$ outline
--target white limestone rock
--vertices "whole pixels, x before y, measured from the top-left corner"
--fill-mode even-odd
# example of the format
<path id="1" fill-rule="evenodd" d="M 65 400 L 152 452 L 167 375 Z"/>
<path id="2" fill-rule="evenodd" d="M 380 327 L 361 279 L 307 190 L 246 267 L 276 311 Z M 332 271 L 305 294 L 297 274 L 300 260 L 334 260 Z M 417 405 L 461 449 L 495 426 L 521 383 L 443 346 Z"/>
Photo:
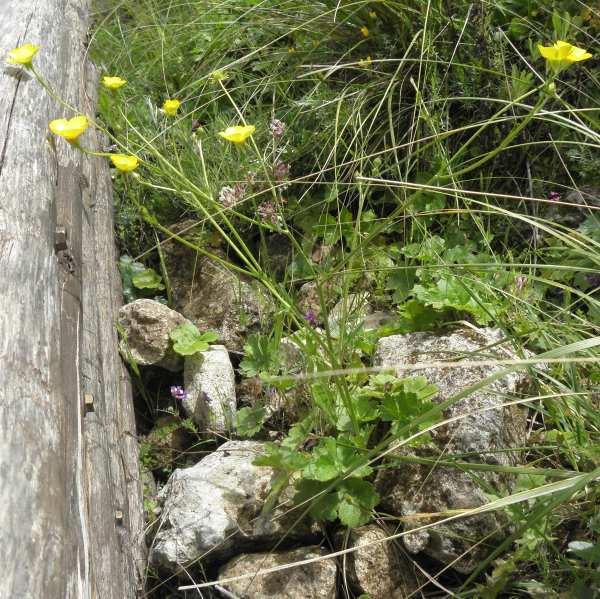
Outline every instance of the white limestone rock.
<path id="1" fill-rule="evenodd" d="M 184 367 L 184 382 L 187 398 L 182 401 L 182 405 L 187 415 L 202 429 L 209 429 L 216 432 L 223 433 L 233 428 L 236 406 L 235 374 L 227 349 L 221 345 L 212 345 L 210 349 L 192 356 L 186 357 Z"/>
<path id="2" fill-rule="evenodd" d="M 314 542 L 315 530 L 313 524 L 306 520 L 296 523 L 299 514 L 297 510 L 284 514 L 283 508 L 277 508 L 266 518 L 260 516 L 263 505 L 271 489 L 273 474 L 272 468 L 255 466 L 252 462 L 264 449 L 264 444 L 252 441 L 229 441 L 191 467 L 175 470 L 158 496 L 161 512 L 160 520 L 156 528 L 157 532 L 150 550 L 150 562 L 158 568 L 177 572 L 180 566 L 189 565 L 202 556 L 208 561 L 227 558 L 243 550 L 275 542 L 285 535 L 287 540 L 306 540 Z"/>
<path id="3" fill-rule="evenodd" d="M 511 373 L 472 393 L 443 412 L 445 419 L 470 414 L 464 418 L 431 432 L 432 442 L 423 447 L 399 449 L 398 455 L 448 459 L 454 454 L 462 454 L 460 461 L 471 461 L 501 466 L 514 466 L 520 463 L 518 452 L 511 452 L 510 448 L 521 447 L 526 443 L 526 411 L 518 406 L 502 407 L 503 403 L 513 399 L 526 378 L 526 370 Z M 477 507 L 489 501 L 484 485 L 500 494 L 509 494 L 513 481 L 510 475 L 491 472 L 477 472 L 477 477 L 453 468 L 401 462 L 397 468 L 381 470 L 375 483 L 382 500 L 381 506 L 384 511 L 399 516 Z M 422 333 L 390 336 L 379 340 L 375 354 L 376 365 L 393 367 L 442 360 L 459 359 L 471 361 L 514 358 L 509 345 L 500 343 L 504 335 L 500 330 L 487 328 L 476 330 L 465 328 L 448 334 Z M 413 554 L 421 551 L 463 573 L 471 572 L 478 562 L 506 536 L 507 521 L 501 512 L 491 512 L 444 524 L 403 537 L 405 545 Z M 472 385 L 506 368 L 502 364 L 461 368 L 427 368 L 414 372 L 437 386 L 439 391 L 434 401 L 440 403 Z M 428 521 L 412 520 L 407 530 L 421 526 Z M 405 377 L 413 374 L 399 370 L 398 376 Z"/>

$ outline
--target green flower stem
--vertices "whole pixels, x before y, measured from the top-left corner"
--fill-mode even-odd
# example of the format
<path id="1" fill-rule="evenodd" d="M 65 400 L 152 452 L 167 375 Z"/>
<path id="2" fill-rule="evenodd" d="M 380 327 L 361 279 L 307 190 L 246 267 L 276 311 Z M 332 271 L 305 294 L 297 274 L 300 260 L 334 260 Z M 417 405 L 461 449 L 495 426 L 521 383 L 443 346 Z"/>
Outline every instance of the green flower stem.
<path id="1" fill-rule="evenodd" d="M 452 178 L 466 174 L 488 162 L 501 152 L 522 132 L 529 123 L 542 108 L 550 97 L 544 93 L 540 98 L 536 104 L 523 120 L 509 132 L 509 133 L 496 148 L 472 164 L 458 171 L 452 172 Z M 443 179 L 450 178 L 450 175 L 446 175 Z"/>
<path id="2" fill-rule="evenodd" d="M 275 187 L 272 182 L 271 177 L 257 145 L 252 137 L 251 141 L 253 148 L 265 174 L 266 180 L 269 184 L 275 205 L 279 207 L 279 203 Z M 218 82 L 243 124 L 248 125 L 242 113 L 221 80 L 218 81 Z M 286 226 L 282 231 L 290 241 L 293 247 L 302 255 L 304 254 L 301 244 L 297 241 L 296 237 L 292 234 Z M 266 243 L 264 239 L 263 223 L 257 223 L 259 226 L 259 232 L 261 236 L 261 245 L 263 246 L 263 250 L 266 251 Z M 311 273 L 314 278 L 315 272 L 311 264 Z"/>
<path id="3" fill-rule="evenodd" d="M 28 70 L 33 73 L 35 78 L 52 99 L 58 102 L 59 104 L 75 114 L 82 114 L 77 108 L 66 101 L 59 95 L 54 90 L 50 84 L 45 80 L 32 64 L 31 64 Z M 89 123 L 114 143 L 125 150 L 128 150 L 118 140 L 103 126 L 100 123 L 86 115 Z M 108 156 L 111 154 L 103 153 L 98 153 L 94 154 L 90 151 L 87 151 L 89 155 Z"/>
<path id="4" fill-rule="evenodd" d="M 448 164 L 451 165 L 483 132 L 490 124 L 515 105 L 517 105 L 526 98 L 545 87 L 547 83 L 544 83 L 506 104 L 484 123 L 450 159 Z M 418 190 L 407 197 L 406 201 L 393 210 L 389 216 L 379 224 L 374 227 L 368 238 L 374 239 L 393 223 L 396 218 L 404 211 L 407 204 L 420 198 L 423 194 L 427 193 L 426 190 Z M 527 125 L 547 100 L 547 96 L 543 96 L 530 112 L 524 123 L 518 125 L 507 137 L 508 141 L 504 140 L 502 149 L 509 144 L 512 139 Z M 441 171 L 434 175 L 426 182 L 425 187 L 439 184 L 445 179 L 449 179 L 460 173 L 453 173 L 453 175 L 442 175 Z M 340 268 L 344 268 L 345 265 L 350 262 L 355 255 L 361 249 L 352 250 L 346 255 L 340 264 Z M 477 166 L 472 165 L 465 168 L 471 170 Z M 497 149 L 493 154 L 495 156 L 500 150 Z M 519 130 L 515 134 L 515 129 Z M 480 160 L 478 164 L 483 164 Z M 484 157 L 488 158 L 489 154 Z"/>
<path id="5" fill-rule="evenodd" d="M 468 148 L 472 145 L 487 128 L 505 113 L 522 102 L 523 100 L 540 91 L 546 86 L 545 82 L 523 94 L 517 98 L 507 103 L 499 110 L 482 124 L 473 134 L 450 159 L 450 165 L 463 155 Z M 439 173 L 432 178 L 437 180 L 440 175 Z M 536 105 L 533 110 L 539 110 Z"/>
<path id="6" fill-rule="evenodd" d="M 146 141 L 146 146 L 158 160 L 162 164 L 174 175 L 175 179 L 181 183 L 184 188 L 187 188 L 192 195 L 198 198 L 198 206 L 207 219 L 244 263 L 247 264 L 252 271 L 260 270 L 260 266 L 234 226 L 224 213 L 221 213 L 227 227 L 235 239 L 236 244 L 232 239 L 223 229 L 206 207 L 204 202 L 214 203 L 213 199 L 189 180 L 184 174 L 182 169 L 178 168 L 162 155 L 154 145 L 149 140 L 143 140 Z M 141 138 L 143 136 L 138 132 Z"/>

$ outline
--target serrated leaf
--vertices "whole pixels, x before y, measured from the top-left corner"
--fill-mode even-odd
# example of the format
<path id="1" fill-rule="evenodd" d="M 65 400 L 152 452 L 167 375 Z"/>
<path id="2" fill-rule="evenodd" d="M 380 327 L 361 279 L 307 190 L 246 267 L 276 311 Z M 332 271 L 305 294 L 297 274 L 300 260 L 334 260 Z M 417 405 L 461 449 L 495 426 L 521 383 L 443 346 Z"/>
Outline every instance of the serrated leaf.
<path id="1" fill-rule="evenodd" d="M 339 472 L 337 465 L 333 462 L 329 456 L 321 456 L 314 462 L 305 468 L 303 473 L 306 478 L 322 481 L 327 481 L 335 478 L 338 476 Z"/>
<path id="2" fill-rule="evenodd" d="M 256 457 L 253 461 L 254 465 L 273 468 L 273 469 L 287 472 L 291 474 L 303 468 L 307 465 L 309 458 L 306 454 L 299 451 L 271 443 L 266 445 L 265 452 L 261 455 Z"/>
<path id="3" fill-rule="evenodd" d="M 180 355 L 185 356 L 190 356 L 202 351 L 206 351 L 209 347 L 209 343 L 216 341 L 219 337 L 217 333 L 210 331 L 204 333 L 200 333 L 196 326 L 189 322 L 185 322 L 174 329 L 170 332 L 170 338 L 173 343 L 173 350 Z"/>
<path id="4" fill-rule="evenodd" d="M 236 416 L 236 430 L 238 435 L 242 437 L 250 438 L 257 434 L 261 429 L 266 416 L 266 410 L 260 407 L 256 408 L 248 407 L 244 407 L 237 411 Z"/>
<path id="5" fill-rule="evenodd" d="M 350 478 L 344 481 L 343 486 L 344 490 L 352 496 L 356 501 L 369 510 L 371 510 L 378 504 L 380 499 L 372 483 L 356 478 Z"/>
<path id="6" fill-rule="evenodd" d="M 338 443 L 337 450 L 337 460 L 339 467 L 340 473 L 347 473 L 351 476 L 360 478 L 368 476 L 372 473 L 372 468 L 365 463 L 367 459 L 363 453 L 349 440 L 347 440 L 347 446 L 344 442 Z"/>
<path id="7" fill-rule="evenodd" d="M 245 376 L 249 377 L 258 376 L 262 374 L 276 374 L 280 371 L 281 361 L 278 343 L 265 336 L 257 335 L 250 335 L 247 340 L 244 346 L 244 357 L 240 364 L 240 369 Z"/>
<path id="8" fill-rule="evenodd" d="M 347 479 L 342 484 L 339 491 L 340 496 L 339 500 L 338 515 L 342 523 L 351 528 L 359 527 L 369 522 L 371 518 L 371 511 L 379 502 L 379 497 L 373 485 L 367 481 L 356 479 Z"/>
<path id="9" fill-rule="evenodd" d="M 370 519 L 370 515 L 368 512 L 365 516 L 361 507 L 349 499 L 345 498 L 339 502 L 337 510 L 338 516 L 342 524 L 350 528 L 356 528 L 367 523 Z"/>
<path id="10" fill-rule="evenodd" d="M 337 517 L 337 512 L 338 500 L 337 493 L 323 494 L 329 483 L 306 479 L 300 479 L 296 485 L 297 491 L 293 501 L 297 505 L 310 503 L 309 513 L 315 520 L 322 521 L 335 521 Z"/>

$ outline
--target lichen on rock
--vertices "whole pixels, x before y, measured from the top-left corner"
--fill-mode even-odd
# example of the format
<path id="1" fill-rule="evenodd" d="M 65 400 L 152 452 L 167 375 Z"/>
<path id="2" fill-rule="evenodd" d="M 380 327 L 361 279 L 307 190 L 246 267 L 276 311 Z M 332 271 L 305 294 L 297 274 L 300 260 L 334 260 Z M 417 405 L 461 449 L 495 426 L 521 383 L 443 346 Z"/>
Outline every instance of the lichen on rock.
<path id="1" fill-rule="evenodd" d="M 333 559 L 322 559 L 304 565 L 239 580 L 230 582 L 223 582 L 223 586 L 240 599 L 334 599 L 336 595 L 336 565 Z M 313 558 L 324 558 L 328 553 L 320 547 L 304 547 L 297 549 L 281 552 L 244 554 L 237 557 L 221 568 L 219 572 L 219 579 L 223 580 L 250 573 Z"/>
<path id="2" fill-rule="evenodd" d="M 525 445 L 526 413 L 520 406 L 503 407 L 504 403 L 513 398 L 526 378 L 526 371 L 514 371 L 473 392 L 444 411 L 444 419 L 461 418 L 431 432 L 431 443 L 415 448 L 403 448 L 396 451 L 398 457 L 431 458 L 432 464 L 410 463 L 400 460 L 396 467 L 379 470 L 376 483 L 384 511 L 402 517 L 420 513 L 441 513 L 478 507 L 488 502 L 490 490 L 501 495 L 511 491 L 513 480 L 511 476 L 500 472 L 470 472 L 434 464 L 437 459 L 451 459 L 454 454 L 463 462 L 471 461 L 500 466 L 513 466 L 520 463 L 519 453 L 511 450 Z M 449 334 L 417 333 L 381 338 L 376 349 L 375 360 L 376 365 L 393 367 L 451 359 L 474 360 L 515 358 L 512 351 L 504 346 L 501 330 L 488 329 L 462 329 Z M 408 535 L 404 539 L 405 546 L 413 553 L 423 552 L 461 572 L 468 573 L 505 537 L 508 523 L 502 512 L 490 512 L 460 519 Z M 434 401 L 440 403 L 505 368 L 501 365 L 491 365 L 457 368 L 424 367 L 416 372 L 438 387 L 439 391 Z M 413 519 L 405 526 L 408 531 L 432 521 L 428 520 Z M 407 371 L 399 370 L 399 376 L 407 376 Z"/>

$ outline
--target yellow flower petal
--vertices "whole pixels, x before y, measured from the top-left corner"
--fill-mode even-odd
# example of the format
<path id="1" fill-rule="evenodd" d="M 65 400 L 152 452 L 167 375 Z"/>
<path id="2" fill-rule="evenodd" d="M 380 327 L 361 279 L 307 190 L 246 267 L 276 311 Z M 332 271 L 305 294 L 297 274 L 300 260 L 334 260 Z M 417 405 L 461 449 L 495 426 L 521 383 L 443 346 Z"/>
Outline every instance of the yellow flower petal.
<path id="1" fill-rule="evenodd" d="M 546 59 L 551 60 L 556 58 L 556 50 L 553 46 L 551 47 L 545 47 L 540 44 L 538 44 L 538 49 L 542 57 Z"/>
<path id="2" fill-rule="evenodd" d="M 219 135 L 225 139 L 234 143 L 239 144 L 244 143 L 246 139 L 252 135 L 257 128 L 253 125 L 238 126 L 227 127 L 224 131 L 219 132 Z"/>
<path id="3" fill-rule="evenodd" d="M 176 116 L 181 105 L 180 101 L 176 99 L 168 99 L 163 102 L 162 110 L 166 115 L 171 116 Z"/>
<path id="4" fill-rule="evenodd" d="M 117 76 L 104 76 L 101 81 L 104 86 L 109 89 L 114 91 L 120 88 L 127 83 L 127 80 Z"/>
<path id="5" fill-rule="evenodd" d="M 81 115 L 68 119 L 57 119 L 50 122 L 49 127 L 52 133 L 61 137 L 62 137 L 70 142 L 74 141 L 88 128 L 89 124 L 87 117 Z"/>
<path id="6" fill-rule="evenodd" d="M 361 33 L 365 38 L 369 36 L 369 31 L 368 27 L 363 25 L 360 29 Z"/>
<path id="7" fill-rule="evenodd" d="M 110 158 L 113 164 L 119 171 L 124 172 L 130 172 L 136 169 L 139 163 L 138 159 L 136 156 L 124 154 L 111 154 Z"/>
<path id="8" fill-rule="evenodd" d="M 581 48 L 573 47 L 569 55 L 569 60 L 573 62 L 577 62 L 579 61 L 586 60 L 592 57 L 592 54 Z"/>
<path id="9" fill-rule="evenodd" d="M 558 74 L 572 64 L 578 62 L 591 58 L 592 54 L 583 49 L 561 40 L 557 40 L 552 46 L 543 46 L 538 43 L 538 49 L 542 57 L 546 59 L 548 68 Z"/>
<path id="10" fill-rule="evenodd" d="M 32 60 L 35 55 L 39 51 L 39 47 L 30 43 L 28 43 L 12 50 L 8 54 L 8 61 L 14 64 L 19 64 L 27 66 L 31 64 Z"/>

